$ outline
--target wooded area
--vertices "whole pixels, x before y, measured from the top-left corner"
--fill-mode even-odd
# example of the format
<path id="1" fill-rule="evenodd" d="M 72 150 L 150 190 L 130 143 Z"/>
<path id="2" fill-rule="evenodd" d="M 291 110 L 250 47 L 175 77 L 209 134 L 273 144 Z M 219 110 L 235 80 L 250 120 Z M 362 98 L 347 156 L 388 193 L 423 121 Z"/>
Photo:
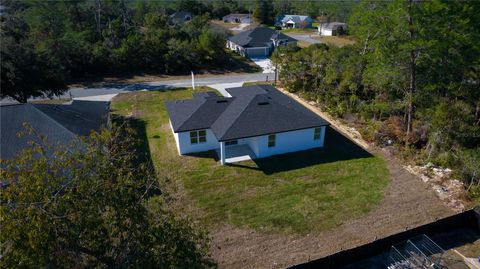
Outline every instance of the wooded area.
<path id="1" fill-rule="evenodd" d="M 349 19 L 350 33 L 356 37 L 357 44 L 340 48 L 316 45 L 300 50 L 293 48 L 278 49 L 273 56 L 273 60 L 280 65 L 280 80 L 289 91 L 298 92 L 304 97 L 320 102 L 328 112 L 341 117 L 352 115 L 364 125 L 363 132 L 366 138 L 385 146 L 395 144 L 403 155 L 422 163 L 432 162 L 438 165 L 454 168 L 458 176 L 463 179 L 472 196 L 479 197 L 480 151 L 480 34 L 478 26 L 480 22 L 480 3 L 475 1 L 412 1 L 399 0 L 391 2 L 363 1 L 355 8 Z"/>
<path id="2" fill-rule="evenodd" d="M 211 67 L 218 68 L 230 64 L 224 45 L 224 34 L 210 30 L 208 15 L 195 16 L 187 25 L 172 25 L 163 5 L 159 2 L 101 1 L 97 1 L 13 1 L 5 2 L 6 10 L 1 19 L 2 96 L 10 96 L 21 102 L 25 102 L 28 97 L 42 95 L 41 89 L 50 95 L 59 94 L 69 79 L 82 77 L 86 75 L 119 75 L 126 72 L 150 72 L 162 74 L 188 73 L 192 70 Z"/>

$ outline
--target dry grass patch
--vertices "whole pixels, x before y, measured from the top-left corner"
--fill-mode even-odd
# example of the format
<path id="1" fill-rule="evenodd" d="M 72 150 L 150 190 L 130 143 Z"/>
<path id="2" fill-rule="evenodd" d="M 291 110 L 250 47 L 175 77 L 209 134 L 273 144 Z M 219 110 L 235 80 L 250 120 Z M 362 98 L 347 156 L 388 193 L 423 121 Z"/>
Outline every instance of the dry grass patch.
<path id="1" fill-rule="evenodd" d="M 355 43 L 356 41 L 350 37 L 342 36 L 316 36 L 312 35 L 311 38 L 319 40 L 323 43 L 334 46 L 341 47 L 348 45 L 356 44 Z"/>

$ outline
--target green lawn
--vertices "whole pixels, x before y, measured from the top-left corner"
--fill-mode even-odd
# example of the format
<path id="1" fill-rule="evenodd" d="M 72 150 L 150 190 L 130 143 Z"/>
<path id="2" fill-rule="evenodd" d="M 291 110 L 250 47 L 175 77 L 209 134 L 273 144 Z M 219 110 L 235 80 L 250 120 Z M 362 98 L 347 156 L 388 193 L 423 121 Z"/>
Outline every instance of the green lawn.
<path id="1" fill-rule="evenodd" d="M 207 225 L 213 225 L 224 222 L 239 226 L 248 227 L 269 232 L 296 233 L 318 232 L 334 227 L 368 212 L 381 202 L 385 188 L 388 184 L 388 172 L 384 162 L 381 158 L 370 155 L 330 128 L 326 132 L 325 148 L 225 166 L 221 166 L 213 157 L 212 152 L 195 157 L 178 155 L 173 136 L 170 129 L 164 104 L 165 100 L 191 97 L 193 91 L 189 89 L 181 89 L 162 92 L 139 92 L 120 94 L 112 102 L 113 113 L 136 118 L 140 134 L 148 139 L 148 149 L 156 170 L 161 176 L 182 181 L 180 192 L 185 193 L 194 206 L 196 215 Z"/>
<path id="2" fill-rule="evenodd" d="M 279 30 L 283 33 L 285 33 L 300 34 L 298 35 L 304 34 L 306 35 L 313 34 L 317 32 L 317 29 L 315 28 L 287 28 L 289 29 L 285 29 Z"/>
<path id="3" fill-rule="evenodd" d="M 328 45 L 339 47 L 343 47 L 343 46 L 355 44 L 355 40 L 351 37 L 347 36 L 323 36 L 313 35 L 311 36 L 314 40 L 315 39 L 322 41 L 322 43 L 326 43 Z"/>

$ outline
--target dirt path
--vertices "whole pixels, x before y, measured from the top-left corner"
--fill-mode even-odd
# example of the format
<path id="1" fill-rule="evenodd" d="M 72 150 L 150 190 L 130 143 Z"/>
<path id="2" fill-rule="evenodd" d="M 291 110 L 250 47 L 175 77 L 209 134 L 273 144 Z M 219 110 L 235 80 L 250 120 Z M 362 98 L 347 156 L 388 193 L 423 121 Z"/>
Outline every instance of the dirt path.
<path id="1" fill-rule="evenodd" d="M 404 169 L 400 161 L 372 148 L 355 132 L 321 111 L 316 107 L 292 94 L 282 91 L 331 122 L 333 127 L 372 153 L 384 157 L 387 161 L 391 182 L 386 190 L 383 202 L 370 212 L 359 218 L 351 220 L 334 229 L 317 234 L 310 234 L 305 236 L 276 234 L 268 234 L 244 228 L 239 228 L 228 225 L 216 227 L 210 231 L 213 241 L 212 256 L 219 264 L 220 268 L 282 268 L 320 258 L 344 249 L 352 248 L 395 233 L 430 222 L 436 219 L 452 215 L 454 212 L 443 204 L 429 187 L 418 178 Z"/>

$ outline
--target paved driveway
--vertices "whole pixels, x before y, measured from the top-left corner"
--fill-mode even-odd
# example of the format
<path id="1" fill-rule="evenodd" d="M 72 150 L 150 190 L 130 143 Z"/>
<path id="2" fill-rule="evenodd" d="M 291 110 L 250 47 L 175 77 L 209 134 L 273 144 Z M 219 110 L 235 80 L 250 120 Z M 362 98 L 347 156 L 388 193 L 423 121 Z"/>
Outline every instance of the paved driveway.
<path id="1" fill-rule="evenodd" d="M 263 73 L 265 74 L 270 73 L 274 73 L 274 68 L 272 65 L 272 64 L 271 60 L 265 57 L 260 57 L 262 58 L 250 58 L 252 61 L 263 69 Z"/>
<path id="2" fill-rule="evenodd" d="M 286 33 L 287 35 L 296 39 L 299 40 L 307 42 L 311 44 L 316 44 L 323 43 L 319 40 L 311 38 L 311 35 L 304 35 L 294 34 Z"/>
<path id="3" fill-rule="evenodd" d="M 242 23 L 237 26 L 229 30 L 234 31 L 243 31 L 246 27 L 250 25 L 249 23 Z"/>

